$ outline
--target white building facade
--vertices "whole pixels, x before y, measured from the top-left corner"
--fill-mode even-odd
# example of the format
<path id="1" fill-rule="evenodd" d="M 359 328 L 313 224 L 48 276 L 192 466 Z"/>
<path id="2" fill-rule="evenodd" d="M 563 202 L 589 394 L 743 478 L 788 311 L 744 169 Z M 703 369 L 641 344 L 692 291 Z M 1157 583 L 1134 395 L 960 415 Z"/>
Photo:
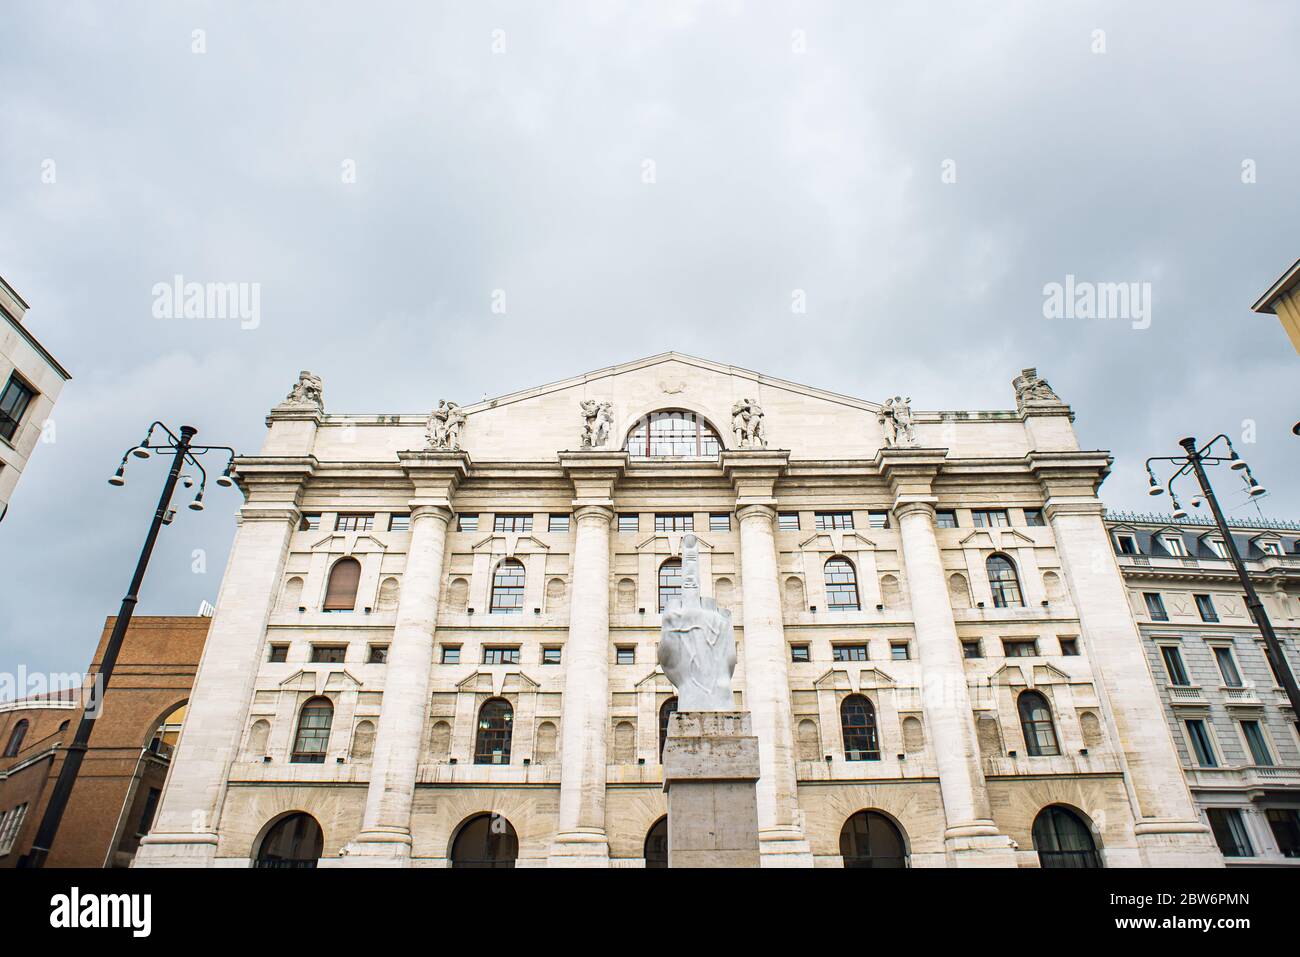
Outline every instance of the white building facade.
<path id="1" fill-rule="evenodd" d="M 319 380 L 308 374 L 270 417 L 263 451 L 237 461 L 246 498 L 180 743 L 157 816 L 134 866 L 661 866 L 664 811 L 659 749 L 676 692 L 655 662 L 661 610 L 680 586 L 680 540 L 690 530 L 700 539 L 702 589 L 732 611 L 738 645 L 735 707 L 751 712 L 760 750 L 759 835 L 764 866 L 1204 866 L 1222 862 L 1188 792 L 1096 496 L 1110 457 L 1077 447 L 1070 410 L 1031 369 L 1016 379 L 1014 411 L 911 413 L 909 401 L 869 402 L 670 352 L 427 417 L 325 413 Z"/>
<path id="2" fill-rule="evenodd" d="M 5 516 L 19 479 L 38 443 L 46 436 L 50 414 L 69 373 L 50 355 L 22 323 L 29 306 L 4 279 L 0 277 L 0 521 Z"/>
<path id="3" fill-rule="evenodd" d="M 1194 798 L 1228 866 L 1300 866 L 1300 736 L 1296 716 L 1245 601 L 1244 594 L 1217 526 L 1203 519 L 1112 512 L 1107 523 L 1145 645 L 1148 662 Z M 1230 529 L 1293 674 L 1300 672 L 1300 523 L 1244 519 Z"/>

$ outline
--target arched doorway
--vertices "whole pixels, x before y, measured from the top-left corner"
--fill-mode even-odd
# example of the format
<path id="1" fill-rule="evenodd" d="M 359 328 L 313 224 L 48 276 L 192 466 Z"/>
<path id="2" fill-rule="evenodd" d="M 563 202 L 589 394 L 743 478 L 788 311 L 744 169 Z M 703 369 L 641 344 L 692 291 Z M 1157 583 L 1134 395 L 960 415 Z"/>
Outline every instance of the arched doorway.
<path id="1" fill-rule="evenodd" d="M 282 818 L 271 827 L 261 841 L 254 863 L 255 868 L 316 868 L 323 850 L 323 834 L 317 821 L 309 813 L 295 812 Z"/>
<path id="2" fill-rule="evenodd" d="M 187 701 L 182 701 L 172 706 L 143 732 L 144 745 L 125 793 L 120 811 L 115 839 L 104 859 L 104 867 L 129 867 L 142 839 L 150 832 L 156 816 L 174 752 L 185 720 Z"/>
<path id="3" fill-rule="evenodd" d="M 644 846 L 645 868 L 668 868 L 668 844 L 667 815 L 657 820 L 647 833 Z"/>
<path id="4" fill-rule="evenodd" d="M 1040 866 L 1044 868 L 1096 869 L 1104 866 L 1089 827 L 1079 814 L 1068 808 L 1060 805 L 1051 805 L 1044 808 L 1035 819 L 1032 830 L 1033 845 L 1039 856 Z"/>
<path id="5" fill-rule="evenodd" d="M 669 725 L 670 718 L 678 709 L 678 698 L 674 696 L 666 700 L 660 708 L 659 715 L 659 754 L 661 763 Z"/>
<path id="6" fill-rule="evenodd" d="M 453 868 L 514 868 L 518 853 L 518 840 L 515 830 L 508 820 L 501 815 L 485 813 L 471 818 L 461 826 L 452 844 L 451 857 Z"/>
<path id="7" fill-rule="evenodd" d="M 840 836 L 840 851 L 845 868 L 906 868 L 908 864 L 906 843 L 901 829 L 887 816 L 875 811 L 859 811 L 850 817 L 843 825 Z"/>

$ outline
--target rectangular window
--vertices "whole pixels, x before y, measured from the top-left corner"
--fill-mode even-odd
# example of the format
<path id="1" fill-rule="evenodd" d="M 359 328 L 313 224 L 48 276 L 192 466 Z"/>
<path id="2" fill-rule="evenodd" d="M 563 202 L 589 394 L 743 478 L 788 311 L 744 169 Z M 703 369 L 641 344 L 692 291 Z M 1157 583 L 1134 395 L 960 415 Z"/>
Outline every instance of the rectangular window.
<path id="1" fill-rule="evenodd" d="M 1211 596 L 1207 594 L 1196 594 L 1194 596 L 1200 616 L 1204 622 L 1214 623 L 1220 621 Z"/>
<path id="2" fill-rule="evenodd" d="M 1283 551 L 1281 545 L 1277 542 L 1260 542 L 1260 548 L 1262 552 L 1268 555 L 1279 556 L 1283 556 Z"/>
<path id="3" fill-rule="evenodd" d="M 1004 657 L 1032 657 L 1038 655 L 1037 643 L 1035 639 L 1003 639 Z"/>
<path id="4" fill-rule="evenodd" d="M 852 512 L 847 511 L 838 511 L 834 512 L 815 512 L 815 529 L 820 530 L 850 530 L 854 529 Z"/>
<path id="5" fill-rule="evenodd" d="M 1227 547 L 1223 540 L 1219 539 L 1211 539 L 1207 541 L 1208 547 L 1215 556 L 1221 559 L 1228 559 L 1229 555 Z"/>
<path id="6" fill-rule="evenodd" d="M 532 532 L 533 515 L 529 514 L 494 514 L 494 532 Z"/>
<path id="7" fill-rule="evenodd" d="M 321 514 L 303 514 L 299 524 L 299 530 L 304 531 L 314 531 L 320 529 L 321 519 Z"/>
<path id="8" fill-rule="evenodd" d="M 1213 808 L 1208 810 L 1207 814 L 1212 831 L 1223 856 L 1235 858 L 1254 856 L 1254 850 L 1239 810 L 1235 808 Z"/>
<path id="9" fill-rule="evenodd" d="M 1264 730 L 1258 720 L 1242 720 L 1240 724 L 1255 766 L 1272 767 L 1275 763 Z"/>
<path id="10" fill-rule="evenodd" d="M 1218 766 L 1217 760 L 1210 736 L 1204 720 L 1200 719 L 1191 719 L 1186 721 L 1186 726 L 1194 757 L 1197 766 L 1205 768 L 1214 768 Z"/>
<path id="11" fill-rule="evenodd" d="M 1225 646 L 1215 646 L 1213 650 L 1216 662 L 1226 687 L 1239 688 L 1244 686 L 1231 649 Z"/>
<path id="12" fill-rule="evenodd" d="M 374 514 L 338 514 L 335 531 L 373 531 Z"/>
<path id="13" fill-rule="evenodd" d="M 272 644 L 269 649 L 268 662 L 273 663 L 283 663 L 287 661 L 287 656 L 290 645 L 284 644 Z"/>
<path id="14" fill-rule="evenodd" d="M 833 661 L 842 662 L 864 661 L 868 660 L 867 646 L 863 644 L 846 644 L 842 645 L 833 645 L 832 649 L 833 655 Z"/>
<path id="15" fill-rule="evenodd" d="M 1160 650 L 1171 685 L 1178 686 L 1189 686 L 1190 683 L 1179 648 L 1172 646 L 1162 646 Z"/>
<path id="16" fill-rule="evenodd" d="M 1045 527 L 1046 523 L 1043 510 L 1041 509 L 1025 509 L 1024 512 L 1027 526 L 1034 527 Z"/>
<path id="17" fill-rule="evenodd" d="M 693 514 L 655 514 L 655 532 L 676 532 L 693 531 Z"/>
<path id="18" fill-rule="evenodd" d="M 955 510 L 936 510 L 936 526 L 939 528 L 958 528 L 958 523 L 957 514 Z"/>
<path id="19" fill-rule="evenodd" d="M 1126 555 L 1137 555 L 1139 552 L 1135 537 L 1131 535 L 1123 534 L 1118 534 L 1116 537 L 1119 553 Z"/>
<path id="20" fill-rule="evenodd" d="M 635 664 L 636 656 L 636 651 L 635 646 L 616 646 L 616 664 L 621 665 L 630 665 Z"/>
<path id="21" fill-rule="evenodd" d="M 9 441 L 13 440 L 22 419 L 36 393 L 14 373 L 12 373 L 4 390 L 0 395 L 0 436 Z"/>
<path id="22" fill-rule="evenodd" d="M 1283 683 L 1276 663 L 1267 645 L 1261 644 L 1260 647 L 1268 664 L 1276 687 L 1283 687 Z"/>
<path id="23" fill-rule="evenodd" d="M 891 654 L 891 659 L 896 661 L 909 660 L 910 655 L 908 642 L 894 642 L 890 644 Z"/>
<path id="24" fill-rule="evenodd" d="M 8 854 L 12 849 L 26 814 L 28 803 L 22 803 L 11 809 L 0 816 L 0 856 Z"/>
<path id="25" fill-rule="evenodd" d="M 731 531 L 731 517 L 730 513 L 711 513 L 709 517 L 709 529 L 712 531 Z"/>
<path id="26" fill-rule="evenodd" d="M 639 515 L 634 513 L 619 513 L 617 520 L 618 523 L 617 528 L 618 532 L 627 533 L 629 532 L 634 533 L 639 531 Z"/>
<path id="27" fill-rule="evenodd" d="M 389 520 L 389 532 L 409 531 L 410 527 L 410 515 L 407 513 L 391 514 Z"/>
<path id="28" fill-rule="evenodd" d="M 1164 549 L 1170 556 L 1177 557 L 1185 557 L 1188 553 L 1184 541 L 1180 535 L 1167 535 L 1161 536 L 1159 540 Z"/>
<path id="29" fill-rule="evenodd" d="M 314 663 L 344 663 L 347 646 L 332 645 L 311 645 L 310 661 Z"/>
<path id="30" fill-rule="evenodd" d="M 983 655 L 980 641 L 976 640 L 965 640 L 961 641 L 963 657 L 967 659 L 982 659 Z"/>
<path id="31" fill-rule="evenodd" d="M 973 522 L 975 527 L 1009 527 L 1008 515 L 1006 509 L 980 509 L 972 511 Z"/>
<path id="32" fill-rule="evenodd" d="M 1300 811 L 1288 808 L 1269 808 L 1264 812 L 1279 850 L 1285 858 L 1300 858 Z"/>
<path id="33" fill-rule="evenodd" d="M 548 514 L 548 532 L 568 532 L 570 529 L 570 515 L 567 513 L 563 514 Z"/>
<path id="34" fill-rule="evenodd" d="M 888 511 L 882 510 L 873 510 L 868 512 L 868 524 L 870 528 L 889 528 L 889 515 Z"/>
<path id="35" fill-rule="evenodd" d="M 1074 637 L 1060 637 L 1059 640 L 1062 656 L 1079 656 L 1078 639 Z"/>
<path id="36" fill-rule="evenodd" d="M 518 664 L 520 660 L 520 650 L 518 646 L 506 647 L 497 646 L 495 647 L 485 647 L 483 651 L 483 664 L 491 665 L 510 664 Z"/>
<path id="37" fill-rule="evenodd" d="M 443 645 L 441 651 L 441 664 L 456 665 L 460 663 L 460 658 L 461 650 L 460 646 L 449 646 Z"/>
<path id="38" fill-rule="evenodd" d="M 470 532 L 477 531 L 479 518 L 478 514 L 462 514 L 457 516 L 457 530 L 463 532 Z"/>
<path id="39" fill-rule="evenodd" d="M 377 664 L 383 664 L 387 662 L 388 645 L 369 645 L 368 663 Z"/>
<path id="40" fill-rule="evenodd" d="M 794 663 L 805 663 L 810 662 L 810 647 L 806 644 L 795 644 L 791 646 L 791 661 Z"/>
<path id="41" fill-rule="evenodd" d="M 778 516 L 779 529 L 785 531 L 791 530 L 796 531 L 800 530 L 799 512 L 780 512 Z"/>
<path id="42" fill-rule="evenodd" d="M 562 648 L 558 646 L 542 647 L 542 652 L 541 663 L 544 665 L 557 665 L 561 663 Z"/>
<path id="43" fill-rule="evenodd" d="M 1168 621 L 1168 615 L 1164 605 L 1162 597 L 1159 593 L 1144 593 L 1144 599 L 1149 617 L 1154 621 Z"/>

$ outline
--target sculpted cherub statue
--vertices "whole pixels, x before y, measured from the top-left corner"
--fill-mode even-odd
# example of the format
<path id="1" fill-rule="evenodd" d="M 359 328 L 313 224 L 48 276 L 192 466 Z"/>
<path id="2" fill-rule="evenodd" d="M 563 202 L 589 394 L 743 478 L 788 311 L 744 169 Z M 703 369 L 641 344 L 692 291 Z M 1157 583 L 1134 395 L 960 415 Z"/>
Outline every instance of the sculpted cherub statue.
<path id="1" fill-rule="evenodd" d="M 698 543 L 697 536 L 687 533 L 682 540 L 682 563 L 683 585 L 680 599 L 670 601 L 664 610 L 658 656 L 665 673 L 678 691 L 679 711 L 733 711 L 735 707 L 731 686 L 731 679 L 737 660 L 731 613 L 728 609 L 719 608 L 714 599 L 700 597 Z"/>

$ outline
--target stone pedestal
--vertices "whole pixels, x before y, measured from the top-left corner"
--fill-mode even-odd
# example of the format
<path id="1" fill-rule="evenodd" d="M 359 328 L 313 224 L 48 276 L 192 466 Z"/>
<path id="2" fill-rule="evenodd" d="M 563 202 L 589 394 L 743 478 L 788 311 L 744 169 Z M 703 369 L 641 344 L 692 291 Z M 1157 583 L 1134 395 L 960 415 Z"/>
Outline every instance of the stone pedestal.
<path id="1" fill-rule="evenodd" d="M 670 719 L 663 755 L 664 783 L 668 806 L 668 867 L 725 868 L 760 867 L 760 859 L 756 783 L 759 777 L 759 741 L 752 733 L 751 718 L 747 712 L 676 712 Z"/>

